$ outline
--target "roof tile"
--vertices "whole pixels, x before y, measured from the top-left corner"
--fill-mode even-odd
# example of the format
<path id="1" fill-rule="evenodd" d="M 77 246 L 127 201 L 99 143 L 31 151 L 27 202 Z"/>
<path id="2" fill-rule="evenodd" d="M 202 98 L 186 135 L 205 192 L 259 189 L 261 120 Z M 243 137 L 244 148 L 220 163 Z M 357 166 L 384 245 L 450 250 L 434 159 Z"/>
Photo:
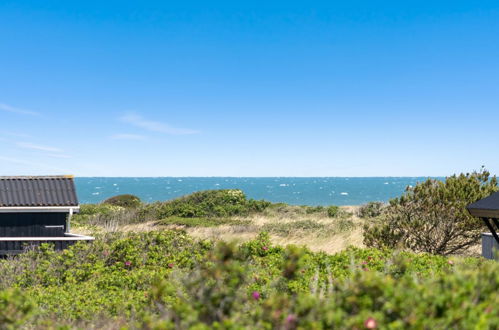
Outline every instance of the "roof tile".
<path id="1" fill-rule="evenodd" d="M 74 181 L 72 176 L 27 176 L 5 177 L 0 176 L 0 207 L 58 206 L 78 206 L 78 201 Z"/>

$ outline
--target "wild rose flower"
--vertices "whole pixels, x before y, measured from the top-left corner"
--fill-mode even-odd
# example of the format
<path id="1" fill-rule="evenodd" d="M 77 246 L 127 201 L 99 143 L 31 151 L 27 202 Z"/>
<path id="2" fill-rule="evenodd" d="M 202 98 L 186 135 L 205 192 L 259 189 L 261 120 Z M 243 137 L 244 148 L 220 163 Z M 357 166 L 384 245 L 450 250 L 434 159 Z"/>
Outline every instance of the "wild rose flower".
<path id="1" fill-rule="evenodd" d="M 253 299 L 258 300 L 259 300 L 261 296 L 259 292 L 258 291 L 254 291 L 252 294 Z"/>
<path id="2" fill-rule="evenodd" d="M 130 261 L 126 261 L 125 264 L 125 266 L 129 267 L 130 265 L 131 267 L 131 262 Z"/>
<path id="3" fill-rule="evenodd" d="M 448 264 L 451 265 L 455 264 L 454 263 L 452 260 L 448 260 Z"/>
<path id="4" fill-rule="evenodd" d="M 169 263 L 168 266 L 169 268 L 173 268 L 174 267 L 174 263 Z"/>
<path id="5" fill-rule="evenodd" d="M 293 314 L 289 314 L 291 315 L 288 315 L 286 319 L 286 323 L 290 324 L 291 323 L 295 323 L 297 320 L 297 316 Z"/>
<path id="6" fill-rule="evenodd" d="M 268 249 L 268 248 L 269 247 L 265 246 L 261 248 L 265 251 L 269 250 Z"/>
<path id="7" fill-rule="evenodd" d="M 375 319 L 371 317 L 369 317 L 365 322 L 364 324 L 365 328 L 369 329 L 373 329 L 377 328 L 377 323 Z"/>
<path id="8" fill-rule="evenodd" d="M 367 261 L 362 261 L 362 264 L 365 265 L 367 264 Z"/>

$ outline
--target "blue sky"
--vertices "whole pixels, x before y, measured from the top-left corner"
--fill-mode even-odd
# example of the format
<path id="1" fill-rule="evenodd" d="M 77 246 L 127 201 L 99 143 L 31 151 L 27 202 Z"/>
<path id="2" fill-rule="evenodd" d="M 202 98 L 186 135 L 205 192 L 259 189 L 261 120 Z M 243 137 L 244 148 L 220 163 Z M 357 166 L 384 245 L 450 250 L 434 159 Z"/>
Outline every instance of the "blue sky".
<path id="1" fill-rule="evenodd" d="M 497 135 L 499 119 L 499 1 L 89 1 L 3 1 L 0 8 L 0 175 L 69 173 L 81 176 L 438 176 L 476 169 L 483 165 L 499 175 L 499 139 Z"/>

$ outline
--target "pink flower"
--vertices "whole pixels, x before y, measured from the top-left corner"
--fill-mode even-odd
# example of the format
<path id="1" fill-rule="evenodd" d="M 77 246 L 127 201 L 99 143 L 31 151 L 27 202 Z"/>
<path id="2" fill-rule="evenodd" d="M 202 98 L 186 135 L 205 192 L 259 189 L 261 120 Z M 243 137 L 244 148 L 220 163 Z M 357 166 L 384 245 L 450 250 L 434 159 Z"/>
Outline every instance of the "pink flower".
<path id="1" fill-rule="evenodd" d="M 371 317 L 369 317 L 365 322 L 364 324 L 365 328 L 369 329 L 373 329 L 377 328 L 377 323 L 375 319 Z"/>
<path id="2" fill-rule="evenodd" d="M 364 265 L 367 264 L 367 261 L 362 261 L 363 266 Z"/>
<path id="3" fill-rule="evenodd" d="M 286 321 L 288 323 L 295 323 L 297 320 L 297 316 L 293 314 L 291 314 L 287 316 Z"/>
<path id="4" fill-rule="evenodd" d="M 365 268 L 364 266 L 363 271 L 368 271 L 369 270 L 366 266 Z"/>
<path id="5" fill-rule="evenodd" d="M 268 248 L 269 247 L 265 246 L 261 248 L 265 251 L 269 250 L 268 249 Z"/>
<path id="6" fill-rule="evenodd" d="M 174 267 L 174 263 L 169 263 L 168 266 L 169 268 L 173 268 Z"/>
<path id="7" fill-rule="evenodd" d="M 259 292 L 258 291 L 254 291 L 252 294 L 253 299 L 258 300 L 259 300 L 261 296 Z"/>
<path id="8" fill-rule="evenodd" d="M 129 261 L 127 261 L 123 264 L 126 264 L 124 265 L 128 267 L 131 266 L 131 262 Z"/>
<path id="9" fill-rule="evenodd" d="M 455 264 L 454 263 L 452 260 L 448 260 L 448 264 L 451 265 Z"/>
<path id="10" fill-rule="evenodd" d="M 103 256 L 107 257 L 108 256 L 110 255 L 110 252 L 106 250 L 104 251 L 103 252 Z"/>

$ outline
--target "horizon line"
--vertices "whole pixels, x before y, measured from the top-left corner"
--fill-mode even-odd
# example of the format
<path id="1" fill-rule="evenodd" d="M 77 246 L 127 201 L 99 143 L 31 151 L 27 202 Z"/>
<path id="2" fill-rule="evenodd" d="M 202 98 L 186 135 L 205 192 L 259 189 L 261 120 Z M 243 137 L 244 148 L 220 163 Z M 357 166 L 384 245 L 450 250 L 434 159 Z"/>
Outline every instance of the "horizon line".
<path id="1" fill-rule="evenodd" d="M 436 176 L 432 175 L 408 176 L 79 176 L 75 175 L 74 178 L 444 178 L 450 175 L 442 176 L 440 175 Z"/>

